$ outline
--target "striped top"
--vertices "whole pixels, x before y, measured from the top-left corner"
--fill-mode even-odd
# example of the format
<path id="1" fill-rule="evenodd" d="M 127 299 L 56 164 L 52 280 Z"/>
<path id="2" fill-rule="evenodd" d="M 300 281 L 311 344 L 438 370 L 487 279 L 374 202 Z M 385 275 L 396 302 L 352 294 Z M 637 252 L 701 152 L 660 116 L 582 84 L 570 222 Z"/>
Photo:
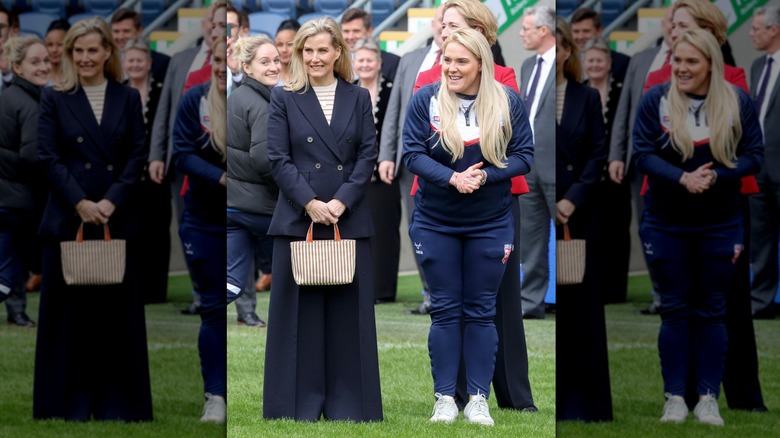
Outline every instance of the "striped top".
<path id="1" fill-rule="evenodd" d="M 319 101 L 328 124 L 330 124 L 332 115 L 335 98 L 335 94 L 338 81 L 335 79 L 332 85 L 317 87 L 312 87 Z"/>
<path id="2" fill-rule="evenodd" d="M 564 104 L 565 96 L 567 81 L 565 81 L 561 85 L 556 86 L 556 118 L 559 125 L 562 117 Z"/>
<path id="3" fill-rule="evenodd" d="M 105 81 L 101 84 L 96 86 L 82 86 L 98 123 L 100 125 L 102 117 L 103 108 L 104 108 L 105 93 L 107 85 L 107 81 Z"/>

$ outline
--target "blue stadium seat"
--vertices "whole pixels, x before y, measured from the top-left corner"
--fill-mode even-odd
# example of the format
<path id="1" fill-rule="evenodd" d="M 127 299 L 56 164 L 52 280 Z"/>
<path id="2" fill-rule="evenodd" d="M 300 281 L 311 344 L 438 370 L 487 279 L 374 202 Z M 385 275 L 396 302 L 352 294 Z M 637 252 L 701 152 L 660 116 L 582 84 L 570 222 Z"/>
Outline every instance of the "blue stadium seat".
<path id="1" fill-rule="evenodd" d="M 285 16 L 280 14 L 269 12 L 255 12 L 250 14 L 249 13 L 250 31 L 251 34 L 256 34 L 260 33 L 265 34 L 273 38 L 275 37 L 276 31 L 281 23 L 288 18 Z"/>
<path id="2" fill-rule="evenodd" d="M 146 27 L 150 24 L 163 13 L 166 9 L 166 4 L 165 0 L 142 0 L 141 12 L 142 16 L 143 26 Z"/>
<path id="3" fill-rule="evenodd" d="M 32 0 L 31 5 L 34 12 L 46 13 L 58 16 L 60 18 L 66 18 L 66 9 L 65 9 L 67 5 L 66 0 Z"/>
<path id="4" fill-rule="evenodd" d="M 243 6 L 243 10 L 248 13 L 257 12 L 262 12 L 261 0 L 241 0 Z M 231 0 L 235 2 L 239 0 Z"/>
<path id="5" fill-rule="evenodd" d="M 396 10 L 395 0 L 372 0 L 371 4 L 372 24 L 375 27 L 382 23 L 386 19 Z"/>
<path id="6" fill-rule="evenodd" d="M 348 0 L 313 0 L 314 11 L 317 12 L 324 13 L 335 17 L 339 15 L 343 12 L 348 8 L 349 4 Z"/>
<path id="7" fill-rule="evenodd" d="M 601 9 L 602 19 L 602 26 L 605 27 L 611 23 L 623 13 L 625 9 L 625 4 L 624 0 L 602 0 L 601 4 L 602 10 Z"/>
<path id="8" fill-rule="evenodd" d="M 557 0 L 555 6 L 556 14 L 561 17 L 569 17 L 579 6 L 580 2 L 577 0 Z"/>
<path id="9" fill-rule="evenodd" d="M 263 12 L 271 12 L 276 13 L 287 16 L 287 18 L 297 18 L 296 4 L 295 0 L 261 0 L 262 8 Z"/>
<path id="10" fill-rule="evenodd" d="M 120 0 L 83 0 L 83 6 L 86 12 L 104 16 L 108 16 L 114 12 L 118 8 L 120 4 Z"/>
<path id="11" fill-rule="evenodd" d="M 329 13 L 311 12 L 313 13 L 304 14 L 298 17 L 298 20 L 301 25 L 309 21 L 327 16 L 329 16 L 335 19 L 337 15 L 327 14 Z"/>
<path id="12" fill-rule="evenodd" d="M 20 32 L 21 34 L 34 35 L 44 39 L 46 31 L 51 22 L 59 18 L 58 16 L 46 13 L 32 12 L 19 14 Z"/>
<path id="13" fill-rule="evenodd" d="M 98 14 L 87 12 L 83 13 L 75 14 L 68 18 L 68 22 L 72 25 L 81 20 L 98 16 Z M 100 16 L 100 17 L 106 19 L 108 18 L 104 16 Z"/>

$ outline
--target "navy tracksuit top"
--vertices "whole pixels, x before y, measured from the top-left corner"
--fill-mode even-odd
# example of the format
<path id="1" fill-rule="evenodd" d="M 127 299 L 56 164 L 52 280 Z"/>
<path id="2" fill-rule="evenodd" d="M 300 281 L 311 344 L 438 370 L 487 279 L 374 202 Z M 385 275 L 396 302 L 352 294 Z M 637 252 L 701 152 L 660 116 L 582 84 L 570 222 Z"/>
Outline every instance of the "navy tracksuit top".
<path id="1" fill-rule="evenodd" d="M 669 141 L 670 117 L 668 113 L 666 97 L 670 86 L 668 82 L 651 88 L 642 98 L 634 124 L 633 136 L 634 150 L 633 156 L 637 169 L 648 176 L 648 189 L 645 199 L 647 212 L 668 223 L 683 226 L 717 224 L 728 220 L 741 211 L 741 178 L 759 172 L 763 156 L 763 138 L 753 101 L 742 89 L 735 87 L 739 103 L 742 136 L 736 149 L 736 168 L 728 168 L 716 161 L 710 148 L 705 106 L 689 114 L 688 126 L 695 143 L 694 155 L 685 162 Z M 711 161 L 718 176 L 715 186 L 699 194 L 691 194 L 679 181 L 684 172 L 691 172 Z M 705 101 L 692 100 L 694 106 Z"/>
<path id="2" fill-rule="evenodd" d="M 475 138 L 468 138 L 468 128 L 460 130 L 465 144 L 464 156 L 452 162 L 452 157 L 441 144 L 437 145 L 440 137 L 438 129 L 440 125 L 437 96 L 441 84 L 437 82 L 423 87 L 414 95 L 410 103 L 403 129 L 403 161 L 408 170 L 419 177 L 419 189 L 415 196 L 416 208 L 423 214 L 443 224 L 462 225 L 478 224 L 496 219 L 508 213 L 512 197 L 510 192 L 511 178 L 529 172 L 533 159 L 533 137 L 521 98 L 515 91 L 505 87 L 509 101 L 513 134 L 507 146 L 506 168 L 497 168 L 485 159 L 480 148 L 478 130 L 473 130 Z M 461 194 L 449 182 L 453 172 L 461 172 L 479 161 L 483 162 L 482 168 L 487 174 L 487 183 L 472 194 Z M 478 124 L 478 115 L 467 111 L 470 126 Z M 468 117 L 459 111 L 458 118 Z"/>

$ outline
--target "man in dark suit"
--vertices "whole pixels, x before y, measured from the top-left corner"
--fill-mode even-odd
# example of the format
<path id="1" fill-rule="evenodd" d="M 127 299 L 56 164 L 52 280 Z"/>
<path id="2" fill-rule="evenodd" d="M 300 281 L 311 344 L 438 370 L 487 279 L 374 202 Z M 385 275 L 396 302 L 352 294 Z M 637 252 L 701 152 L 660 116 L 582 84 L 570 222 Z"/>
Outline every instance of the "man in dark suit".
<path id="1" fill-rule="evenodd" d="M 165 80 L 153 126 L 148 160 L 149 164 L 148 168 L 150 179 L 159 184 L 169 184 L 177 214 L 179 219 L 184 209 L 183 200 L 179 193 L 183 180 L 183 174 L 172 172 L 171 159 L 173 126 L 176 118 L 177 111 L 187 77 L 190 72 L 200 69 L 207 60 L 212 41 L 211 36 L 213 12 L 213 2 L 206 12 L 201 24 L 203 39 L 199 45 L 183 50 L 172 57 L 165 75 Z M 197 292 L 193 291 L 195 297 L 192 305 L 182 313 L 197 314 L 200 304 Z"/>
<path id="2" fill-rule="evenodd" d="M 356 42 L 361 39 L 371 36 L 373 28 L 371 18 L 371 14 L 360 8 L 349 8 L 342 15 L 341 25 L 342 35 L 352 51 Z M 389 81 L 394 82 L 396 72 L 400 59 L 397 55 L 392 54 L 385 51 L 381 51 L 381 57 L 382 61 L 381 72 L 382 76 Z"/>
<path id="3" fill-rule="evenodd" d="M 141 38 L 143 33 L 142 20 L 141 14 L 130 8 L 120 8 L 111 16 L 111 27 L 112 35 L 120 50 L 124 50 L 125 45 L 129 40 L 134 39 Z M 166 71 L 171 58 L 167 55 L 151 50 L 152 68 L 151 74 L 156 81 L 164 81 Z"/>
<path id="4" fill-rule="evenodd" d="M 595 38 L 601 38 L 603 30 L 601 20 L 601 15 L 592 9 L 585 7 L 581 7 L 576 10 L 572 16 L 571 25 L 573 37 L 581 52 L 586 42 L 590 39 Z M 618 82 L 622 82 L 625 76 L 627 70 L 630 57 L 621 53 L 615 51 L 611 51 L 612 66 L 611 71 L 612 75 Z"/>
<path id="5" fill-rule="evenodd" d="M 528 319 L 545 317 L 545 298 L 548 287 L 549 275 L 548 252 L 551 219 L 555 216 L 555 159 L 556 149 L 554 128 L 556 121 L 555 64 L 555 12 L 545 5 L 525 9 L 520 34 L 525 49 L 537 53 L 524 61 L 521 68 L 520 91 L 525 101 L 534 135 L 534 163 L 526 178 L 530 192 L 519 197 L 521 220 L 521 244 L 519 251 L 524 277 L 521 291 L 523 318 Z"/>
<path id="6" fill-rule="evenodd" d="M 773 5 L 757 10 L 754 16 L 750 35 L 755 49 L 766 53 L 755 60 L 752 65 L 750 75 L 750 85 L 751 93 L 756 101 L 759 118 L 764 134 L 765 146 L 764 165 L 760 173 L 756 176 L 760 191 L 749 198 L 751 213 L 751 255 L 754 277 L 751 293 L 753 318 L 772 319 L 776 316 L 774 300 L 778 289 L 778 245 L 780 238 L 778 231 L 780 220 L 780 123 L 780 82 L 777 77 L 780 66 L 780 6 Z"/>
<path id="7" fill-rule="evenodd" d="M 640 192 L 644 176 L 636 172 L 631 165 L 633 124 L 648 74 L 662 67 L 668 59 L 672 45 L 671 32 L 672 28 L 671 15 L 671 8 L 667 8 L 661 23 L 663 34 L 660 44 L 637 53 L 631 59 L 624 80 L 619 102 L 612 127 L 608 160 L 608 172 L 611 180 L 617 184 L 630 183 L 630 191 L 636 219 L 641 219 L 644 206 L 644 202 Z M 657 314 L 660 303 L 660 296 L 653 292 L 653 302 L 648 308 L 640 311 L 644 314 Z"/>
<path id="8" fill-rule="evenodd" d="M 413 87 L 419 73 L 426 71 L 431 68 L 439 61 L 442 42 L 441 33 L 441 27 L 443 6 L 439 6 L 431 23 L 433 38 L 430 44 L 408 53 L 401 58 L 396 72 L 396 76 L 383 123 L 379 145 L 378 166 L 379 177 L 385 184 L 393 184 L 397 177 L 401 196 L 404 200 L 408 221 L 410 221 L 414 206 L 414 199 L 409 195 L 415 177 L 402 165 L 401 157 L 403 152 L 402 132 L 408 106 L 413 94 Z M 418 265 L 418 269 L 423 286 L 423 301 L 419 308 L 410 312 L 414 314 L 429 314 L 430 300 L 427 289 L 427 284 L 421 270 Z M 415 263 L 418 258 L 414 257 Z"/>

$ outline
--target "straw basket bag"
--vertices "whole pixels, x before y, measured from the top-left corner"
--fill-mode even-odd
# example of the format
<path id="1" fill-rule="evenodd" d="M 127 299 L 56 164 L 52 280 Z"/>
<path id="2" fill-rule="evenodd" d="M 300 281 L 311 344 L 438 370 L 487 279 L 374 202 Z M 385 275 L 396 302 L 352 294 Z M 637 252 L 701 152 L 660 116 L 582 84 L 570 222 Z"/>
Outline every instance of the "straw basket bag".
<path id="1" fill-rule="evenodd" d="M 341 239 L 338 226 L 334 223 L 334 240 L 313 240 L 313 221 L 308 230 L 305 241 L 290 242 L 293 277 L 296 283 L 302 286 L 337 285 L 352 283 L 355 271 L 355 239 Z"/>
<path id="2" fill-rule="evenodd" d="M 585 272 L 586 252 L 586 241 L 582 239 L 571 239 L 568 225 L 564 224 L 564 240 L 556 240 L 556 284 L 561 285 L 568 285 L 579 284 L 583 282 Z"/>
<path id="3" fill-rule="evenodd" d="M 104 240 L 83 240 L 83 230 L 84 222 L 79 227 L 75 241 L 65 241 L 60 243 L 63 274 L 66 284 L 71 285 L 109 285 L 122 283 L 125 274 L 126 246 L 125 240 L 111 239 L 107 223 L 104 226 Z"/>

